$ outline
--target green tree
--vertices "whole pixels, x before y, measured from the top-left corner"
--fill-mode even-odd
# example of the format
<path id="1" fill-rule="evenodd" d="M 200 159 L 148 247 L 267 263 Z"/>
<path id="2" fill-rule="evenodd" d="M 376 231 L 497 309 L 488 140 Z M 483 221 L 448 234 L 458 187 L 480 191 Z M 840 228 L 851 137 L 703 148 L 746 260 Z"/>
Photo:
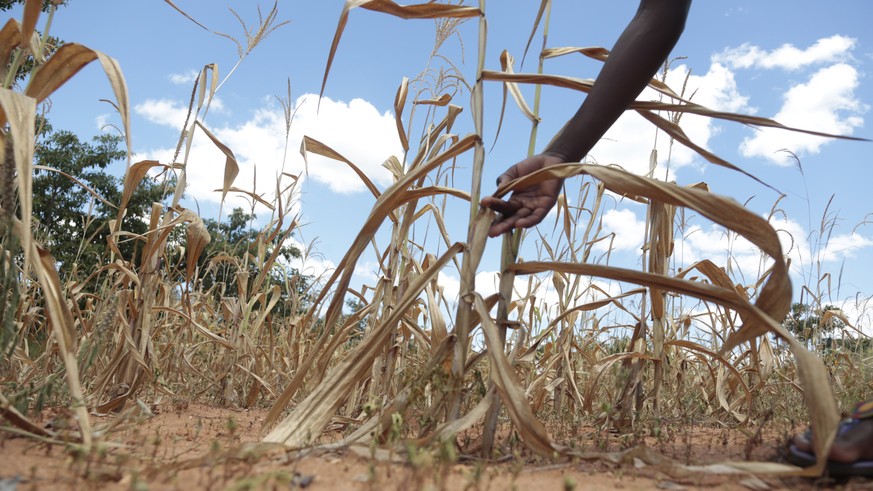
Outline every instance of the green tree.
<path id="1" fill-rule="evenodd" d="M 26 0 L 0 0 L 0 11 L 6 11 L 12 9 L 16 5 L 23 5 Z M 48 12 L 52 4 L 58 6 L 62 6 L 67 4 L 69 0 L 43 0 L 41 8 L 43 12 Z"/>
<path id="2" fill-rule="evenodd" d="M 787 317 L 783 322 L 783 326 L 797 337 L 801 341 L 808 344 L 812 341 L 817 349 L 830 349 L 834 344 L 834 335 L 835 331 L 841 332 L 846 326 L 844 322 L 834 315 L 824 319 L 823 313 L 830 310 L 836 311 L 840 309 L 832 305 L 826 305 L 822 308 L 817 309 L 810 305 L 802 303 L 793 303 Z"/>
<path id="3" fill-rule="evenodd" d="M 105 262 L 108 252 L 109 220 L 115 219 L 118 212 L 115 206 L 121 201 L 122 179 L 110 174 L 107 169 L 112 163 L 125 159 L 121 136 L 104 133 L 93 138 L 92 142 L 86 142 L 70 131 L 53 129 L 50 124 L 44 122 L 35 149 L 34 162 L 51 170 L 35 169 L 33 180 L 33 215 L 37 228 L 36 235 L 50 251 L 59 264 L 59 272 L 63 278 L 77 270 L 89 273 Z M 161 201 L 163 188 L 153 179 L 145 178 L 134 192 L 128 205 L 121 229 L 141 235 L 147 231 L 147 221 L 152 203 Z M 140 240 L 118 241 L 125 259 L 134 259 Z M 105 202 L 95 197 L 88 189 L 100 196 Z"/>
<path id="4" fill-rule="evenodd" d="M 355 326 L 351 330 L 349 334 L 349 343 L 350 345 L 359 343 L 363 338 L 367 327 L 367 316 L 363 316 L 357 321 Z M 359 298 L 350 298 L 345 300 L 345 303 L 348 313 L 343 314 L 339 323 L 339 325 L 344 325 L 351 316 L 355 314 L 366 306 Z"/>

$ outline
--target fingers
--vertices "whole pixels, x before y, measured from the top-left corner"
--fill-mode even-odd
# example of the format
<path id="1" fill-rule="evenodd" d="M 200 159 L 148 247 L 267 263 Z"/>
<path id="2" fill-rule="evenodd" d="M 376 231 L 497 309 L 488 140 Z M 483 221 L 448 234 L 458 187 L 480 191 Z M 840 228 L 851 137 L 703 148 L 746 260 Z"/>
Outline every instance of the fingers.
<path id="1" fill-rule="evenodd" d="M 495 197 L 490 196 L 482 198 L 480 202 L 481 206 L 491 209 L 505 216 L 509 216 L 514 214 L 520 209 L 520 205 L 516 203 L 502 200 Z"/>
<path id="2" fill-rule="evenodd" d="M 489 237 L 496 237 L 512 230 L 513 229 L 523 229 L 532 227 L 540 223 L 543 217 L 541 216 L 531 214 L 524 217 L 520 217 L 517 214 L 512 216 L 502 217 L 497 218 L 492 224 L 489 230 Z M 524 209 L 523 211 L 525 214 L 530 213 L 530 210 Z"/>
<path id="3" fill-rule="evenodd" d="M 532 210 L 524 206 L 518 207 L 511 203 L 506 203 L 499 200 L 495 200 L 493 205 L 487 207 L 501 213 L 493 222 L 489 231 L 489 237 L 495 237 L 501 235 L 514 229 L 529 228 L 538 224 L 542 221 L 546 214 L 546 210 L 540 208 Z M 483 206 L 485 206 L 484 200 L 483 198 Z M 502 209 L 507 211 L 499 211 Z"/>
<path id="4" fill-rule="evenodd" d="M 516 195 L 507 201 L 491 196 L 480 199 L 480 205 L 490 209 L 501 214 L 495 219 L 489 232 L 489 236 L 493 237 L 509 231 L 514 228 L 530 228 L 540 223 L 546 216 L 551 206 L 546 207 L 541 204 L 535 204 L 528 199 L 519 199 Z"/>
<path id="5" fill-rule="evenodd" d="M 524 160 L 510 167 L 496 179 L 497 188 L 498 187 L 517 178 L 530 172 L 530 171 L 525 172 L 522 169 L 524 162 Z"/>
<path id="6" fill-rule="evenodd" d="M 521 208 L 511 217 L 514 228 L 530 228 L 536 226 L 543 220 L 547 213 L 547 210 L 540 208 L 533 209 L 529 208 Z"/>
<path id="7" fill-rule="evenodd" d="M 493 238 L 503 234 L 511 230 L 515 221 L 514 216 L 517 207 L 505 201 L 492 197 L 486 197 L 481 200 L 480 204 L 485 207 L 495 211 L 500 214 L 493 222 L 489 230 L 489 236 Z"/>
<path id="8" fill-rule="evenodd" d="M 530 228 L 535 226 L 539 224 L 543 220 L 543 216 L 531 214 L 532 215 L 522 218 L 517 219 L 513 225 L 517 228 Z"/>
<path id="9" fill-rule="evenodd" d="M 497 237 L 512 230 L 512 226 L 506 221 L 500 222 L 495 221 L 491 226 L 487 235 L 492 238 Z"/>
<path id="10" fill-rule="evenodd" d="M 540 223 L 547 213 L 548 208 L 542 208 L 543 188 L 531 187 L 523 190 L 517 190 L 506 200 L 491 196 L 485 197 L 480 200 L 480 205 L 495 211 L 502 215 L 495 219 L 489 231 L 489 236 L 494 237 L 510 231 L 514 228 L 528 228 Z M 524 160 L 512 166 L 496 179 L 498 188 L 521 176 L 525 176 L 543 167 L 544 160 L 540 155 Z M 546 198 L 551 194 L 551 190 L 545 189 Z"/>
<path id="11" fill-rule="evenodd" d="M 516 177 L 514 172 L 509 172 L 513 169 L 511 169 L 497 177 L 496 184 L 498 188 L 503 185 L 515 179 Z"/>

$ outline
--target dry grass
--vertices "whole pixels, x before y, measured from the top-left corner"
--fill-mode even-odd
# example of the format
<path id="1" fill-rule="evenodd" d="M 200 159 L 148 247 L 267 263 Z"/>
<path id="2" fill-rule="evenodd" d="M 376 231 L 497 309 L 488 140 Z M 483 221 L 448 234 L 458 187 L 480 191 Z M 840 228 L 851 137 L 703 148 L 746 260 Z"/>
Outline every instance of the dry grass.
<path id="1" fill-rule="evenodd" d="M 686 187 L 601 166 L 565 164 L 506 185 L 497 194 L 552 176 L 585 176 L 575 207 L 561 198 L 555 237 L 534 239 L 540 260 L 517 262 L 521 235 L 505 239 L 500 294 L 484 299 L 474 285 L 492 215 L 478 206 L 485 152 L 482 136 L 482 85 L 499 83 L 533 124 L 534 142 L 540 93 L 531 109 L 516 84 L 549 84 L 587 92 L 591 82 L 543 73 L 543 59 L 577 52 L 548 50 L 544 36 L 539 74 L 513 74 L 511 55 L 504 56 L 502 71 L 485 70 L 484 0 L 479 7 L 432 3 L 402 7 L 388 0 L 348 2 L 342 11 L 325 70 L 323 90 L 344 29 L 357 6 L 408 19 L 436 19 L 438 36 L 433 56 L 419 77 L 401 82 L 395 101 L 397 128 L 407 154 L 386 160 L 396 182 L 380 191 L 357 166 L 324 143 L 305 137 L 300 151 L 342 161 L 356 172 L 375 197 L 374 207 L 331 277 L 319 282 L 308 303 L 292 294 L 301 278 L 286 276 L 282 287 L 269 282 L 269 273 L 279 267 L 278 248 L 298 227 L 289 201 L 271 200 L 233 185 L 239 168 L 232 150 L 211 133 L 205 116 L 220 83 L 214 65 L 205 66 L 194 89 L 176 163 L 130 162 L 108 250 L 112 261 L 61 284 L 54 261 L 31 234 L 30 169 L 38 104 L 86 65 L 99 59 L 112 85 L 126 138 L 129 104 L 121 68 L 110 57 L 77 44 L 64 45 L 33 74 L 24 92 L 0 88 L 3 146 L 0 284 L 3 288 L 0 409 L 14 432 L 91 451 L 131 417 L 141 401 L 184 403 L 189 400 L 236 407 L 272 406 L 264 421 L 265 441 L 300 447 L 319 445 L 326 429 L 342 432 L 341 444 L 378 445 L 411 457 L 412 448 L 440 449 L 455 441 L 463 453 L 499 458 L 505 455 L 582 456 L 567 430 L 582 421 L 627 435 L 667 435 L 693 424 L 786 429 L 809 417 L 824 437 L 815 442 L 820 456 L 831 443 L 839 415 L 831 387 L 835 387 L 842 407 L 867 393 L 864 353 L 845 351 L 829 353 L 828 367 L 781 326 L 793 299 L 783 250 L 770 223 L 733 201 L 699 186 Z M 199 215 L 181 206 L 192 139 L 206 137 L 226 155 L 222 193 L 243 192 L 272 210 L 272 215 L 245 256 L 216 255 L 201 269 L 197 262 L 210 238 Z M 686 209 L 757 245 L 767 268 L 756 281 L 737 281 L 726 266 L 707 259 L 677 273 L 671 252 Z M 647 205 L 647 238 L 640 271 L 615 267 L 593 247 L 606 240 L 600 225 L 609 192 Z M 772 120 L 710 111 L 653 80 L 667 102 L 638 102 L 632 107 L 674 141 L 696 150 L 711 163 L 746 172 L 691 142 L 676 122 L 686 112 L 762 126 L 783 127 Z M 133 235 L 120 227 L 132 189 L 157 168 L 176 178 L 169 205 L 154 204 L 147 234 Z M 470 84 L 438 50 L 465 18 L 480 21 L 476 81 Z M 41 53 L 31 6 L 40 2 L 28 0 L 24 24 L 11 19 L 0 33 L 6 67 L 27 52 Z M 379 282 L 360 291 L 351 289 L 351 277 L 361 256 L 371 246 L 381 260 Z M 470 202 L 468 236 L 451 238 L 444 224 L 447 199 Z M 243 25 L 246 43 L 238 42 L 241 60 L 279 24 L 276 6 L 254 28 Z M 76 416 L 64 431 L 34 424 L 29 416 L 48 406 L 67 406 Z M 226 285 L 203 286 L 203 275 L 220 266 L 237 271 L 238 296 L 223 296 Z M 453 265 L 461 276 L 460 300 L 445 298 L 437 275 Z M 472 161 L 472 181 L 466 191 L 448 185 L 459 157 Z M 471 135 L 452 133 L 463 107 L 454 103 L 465 90 L 470 92 Z M 439 245 L 428 248 L 412 239 L 424 221 L 436 224 Z M 297 177 L 285 174 L 276 181 L 276 196 L 294 196 Z M 610 279 L 628 286 L 621 295 L 607 295 L 592 278 Z M 793 468 L 776 464 L 745 464 L 744 471 L 794 473 Z M 551 281 L 559 305 L 545 306 L 535 293 Z M 118 246 L 121 241 L 137 241 L 141 254 L 126 258 Z M 91 413 L 118 413 L 116 418 L 93 427 Z M 387 227 L 391 242 L 379 249 L 374 237 Z M 609 53 L 599 48 L 582 53 L 603 61 Z M 348 297 L 357 300 L 357 312 L 342 312 Z M 536 24 L 551 11 L 550 2 L 543 0 Z M 275 307 L 288 296 L 292 305 L 283 316 Z M 285 103 L 287 128 L 292 124 L 289 94 Z M 462 436 L 478 431 L 482 438 L 469 443 Z M 245 278 L 251 264 L 261 265 L 253 278 Z"/>

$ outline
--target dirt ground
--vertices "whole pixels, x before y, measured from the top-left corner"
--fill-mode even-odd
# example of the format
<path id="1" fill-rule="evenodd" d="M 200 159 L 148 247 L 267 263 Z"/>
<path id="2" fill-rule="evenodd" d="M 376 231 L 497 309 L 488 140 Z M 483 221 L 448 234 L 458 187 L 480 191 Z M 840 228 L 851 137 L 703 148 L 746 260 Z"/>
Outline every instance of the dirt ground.
<path id="1" fill-rule="evenodd" d="M 631 457 L 617 464 L 601 459 L 559 459 L 547 461 L 519 452 L 515 458 L 497 462 L 485 462 L 463 457 L 438 455 L 439 450 L 423 451 L 400 457 L 374 447 L 356 447 L 339 450 L 293 451 L 258 443 L 260 425 L 266 413 L 262 410 L 237 410 L 178 404 L 154 408 L 155 416 L 134 421 L 128 417 L 124 428 L 115 428 L 92 455 L 81 455 L 69 446 L 41 442 L 0 431 L 0 491 L 41 490 L 210 490 L 214 489 L 401 490 L 433 489 L 458 490 L 565 490 L 578 489 L 667 490 L 696 489 L 719 490 L 808 489 L 836 486 L 841 489 L 873 489 L 873 482 L 854 480 L 838 483 L 805 479 L 699 474 L 680 476 Z M 615 452 L 629 447 L 642 448 L 683 464 L 706 464 L 736 460 L 781 461 L 780 449 L 785 437 L 747 430 L 692 427 L 682 433 L 628 445 L 627 438 L 611 435 L 600 436 L 593 428 L 574 428 L 582 451 Z M 46 413 L 41 424 L 60 429 L 66 415 Z M 95 426 L 108 424 L 113 418 L 94 417 Z"/>

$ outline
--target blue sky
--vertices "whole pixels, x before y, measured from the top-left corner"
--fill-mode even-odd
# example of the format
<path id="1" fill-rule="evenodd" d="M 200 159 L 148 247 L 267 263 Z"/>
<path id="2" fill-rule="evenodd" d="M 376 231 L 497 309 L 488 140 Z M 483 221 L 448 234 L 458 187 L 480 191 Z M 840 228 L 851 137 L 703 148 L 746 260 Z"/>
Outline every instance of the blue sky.
<path id="1" fill-rule="evenodd" d="M 291 21 L 262 41 L 222 86 L 204 124 L 234 151 L 242 167 L 236 186 L 251 190 L 256 168 L 258 191 L 267 191 L 284 160 L 285 170 L 297 174 L 304 169 L 298 150 L 303 133 L 325 142 L 364 169 L 380 189 L 390 184 L 391 176 L 380 164 L 390 155 L 402 156 L 392 110 L 395 91 L 403 76 L 414 79 L 427 65 L 435 38 L 433 21 L 408 21 L 359 9 L 352 11 L 329 77 L 319 113 L 315 111 L 328 51 L 343 4 L 341 0 L 296 2 L 280 0 L 278 19 Z M 869 28 L 873 3 L 862 0 L 823 3 L 809 0 L 695 1 L 684 34 L 676 48 L 667 81 L 678 90 L 690 69 L 687 90 L 696 102 L 713 108 L 774 118 L 786 125 L 871 138 L 873 38 Z M 873 295 L 873 228 L 861 224 L 873 210 L 869 189 L 873 143 L 827 140 L 787 132 L 759 131 L 737 124 L 687 116 L 680 123 L 692 139 L 786 194 L 774 225 L 790 233 L 796 298 L 803 282 L 826 292 L 825 302 L 841 304 L 864 325 L 868 322 L 862 300 Z M 167 163 L 175 148 L 196 71 L 214 62 L 222 79 L 238 61 L 235 44 L 202 29 L 161 1 L 111 2 L 73 0 L 57 13 L 51 33 L 108 54 L 119 61 L 130 91 L 134 161 L 152 157 Z M 297 210 L 304 225 L 297 239 L 313 253 L 305 266 L 319 272 L 341 260 L 372 206 L 373 197 L 346 168 L 323 159 L 311 158 Z M 554 0 L 548 46 L 611 46 L 636 10 L 637 1 Z M 98 134 L 102 125 L 119 121 L 109 105 L 98 100 L 114 98 L 108 83 L 96 63 L 55 94 L 49 116 L 54 125 L 86 136 Z M 760 214 L 770 213 L 780 194 L 742 175 L 715 167 L 683 148 L 674 147 L 669 161 L 670 177 L 685 185 L 705 180 L 713 192 L 731 196 Z M 539 31 L 523 68 L 519 65 L 539 1 L 493 0 L 487 2 L 488 38 L 486 69 L 499 69 L 499 54 L 505 49 L 516 58 L 515 71 L 535 71 Z M 485 86 L 486 192 L 503 169 L 526 155 L 530 123 L 509 103 L 498 140 L 494 141 L 502 87 L 493 83 Z M 647 167 L 655 136 L 654 128 L 632 113 L 621 119 L 588 158 L 640 172 Z M 223 159 L 200 133 L 189 161 L 189 207 L 199 206 L 205 217 L 216 216 Z M 210 29 L 243 38 L 242 29 L 229 7 L 249 23 L 257 22 L 257 3 L 265 14 L 273 3 L 247 1 L 177 0 L 176 4 Z M 615 263 L 638 264 L 645 209 L 622 201 L 604 217 L 605 233 L 615 232 Z M 581 103 L 582 95 L 563 89 L 545 88 L 537 149 L 543 146 Z M 478 23 L 469 21 L 440 50 L 469 81 L 474 79 Z M 706 256 L 723 265 L 727 252 L 723 233 L 701 222 L 685 242 L 683 264 Z M 546 61 L 546 72 L 593 79 L 600 64 L 577 55 Z M 741 242 L 732 244 L 736 267 L 751 282 L 759 268 L 758 256 Z M 296 115 L 285 155 L 284 121 L 276 96 L 285 96 L 289 78 Z M 453 241 L 465 239 L 466 204 L 449 204 L 447 220 Z M 499 241 L 491 240 L 479 283 L 486 292 L 497 263 Z M 461 163 L 454 186 L 468 190 L 471 153 Z M 364 258 L 357 281 L 373 284 L 374 260 Z M 825 212 L 836 221 L 825 248 L 819 229 Z M 422 228 L 417 237 L 435 253 L 445 248 Z M 458 133 L 473 131 L 468 110 L 458 122 Z M 668 167 L 666 139 L 660 135 L 661 173 Z M 802 172 L 778 150 L 788 148 L 800 157 Z M 449 292 L 457 282 L 457 271 L 446 270 L 443 280 Z M 571 203 L 581 182 L 578 178 L 566 182 Z M 456 104 L 469 107 L 466 89 L 456 95 Z M 832 276 L 830 288 L 817 281 L 826 272 Z M 533 239 L 523 255 L 534 258 Z M 533 87 L 523 87 L 531 103 Z M 553 218 L 540 227 L 551 231 Z M 437 58 L 431 66 L 447 66 Z"/>

